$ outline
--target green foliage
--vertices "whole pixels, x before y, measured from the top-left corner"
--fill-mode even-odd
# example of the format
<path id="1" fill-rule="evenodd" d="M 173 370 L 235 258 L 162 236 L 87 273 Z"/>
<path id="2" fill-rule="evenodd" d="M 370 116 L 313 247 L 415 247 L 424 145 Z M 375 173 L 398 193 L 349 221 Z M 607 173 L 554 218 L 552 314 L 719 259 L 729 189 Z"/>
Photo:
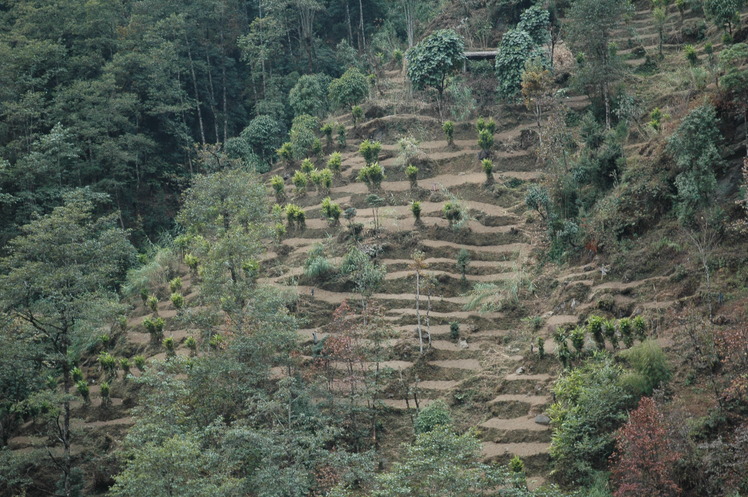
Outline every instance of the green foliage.
<path id="1" fill-rule="evenodd" d="M 109 382 L 104 381 L 100 383 L 100 395 L 102 399 L 102 405 L 109 405 L 111 401 L 110 399 L 111 387 Z"/>
<path id="2" fill-rule="evenodd" d="M 306 114 L 302 114 L 296 116 L 293 120 L 289 135 L 292 153 L 294 158 L 298 160 L 307 157 L 313 153 L 313 149 L 319 142 L 316 133 L 319 127 L 319 122 L 317 118 Z"/>
<path id="3" fill-rule="evenodd" d="M 509 478 L 502 468 L 481 463 L 480 442 L 471 431 L 462 435 L 455 434 L 450 427 L 441 426 L 429 431 L 418 434 L 414 444 L 403 448 L 404 453 L 400 462 L 394 463 L 390 471 L 377 476 L 374 489 L 371 493 L 372 497 L 390 497 L 394 495 L 407 495 L 411 497 L 460 497 L 470 495 L 493 495 L 506 488 Z"/>
<path id="4" fill-rule="evenodd" d="M 330 100 L 338 107 L 351 107 L 361 103 L 368 95 L 369 87 L 366 76 L 356 68 L 350 68 L 339 78 L 334 80 L 329 84 L 328 91 Z"/>
<path id="5" fill-rule="evenodd" d="M 356 248 L 351 248 L 344 257 L 340 267 L 341 273 L 347 276 L 355 284 L 357 292 L 365 299 L 371 296 L 382 283 L 386 274 L 386 269 L 382 266 L 373 262 L 367 254 Z"/>
<path id="6" fill-rule="evenodd" d="M 500 98 L 511 101 L 517 99 L 521 88 L 522 76 L 527 62 L 536 58 L 542 58 L 543 52 L 539 50 L 531 35 L 522 29 L 509 29 L 503 36 L 499 46 L 495 64 L 496 75 L 500 81 L 497 91 Z"/>
<path id="7" fill-rule="evenodd" d="M 335 175 L 339 175 L 341 171 L 342 161 L 342 155 L 338 152 L 333 152 L 330 156 L 327 162 L 327 168 L 331 170 Z"/>
<path id="8" fill-rule="evenodd" d="M 284 196 L 285 184 L 284 178 L 278 175 L 273 175 L 270 180 L 270 184 L 275 194 L 277 199 L 281 200 Z"/>
<path id="9" fill-rule="evenodd" d="M 300 166 L 300 171 L 304 173 L 305 174 L 309 175 L 315 170 L 315 166 L 313 162 L 309 159 L 307 158 L 308 159 L 303 159 Z"/>
<path id="10" fill-rule="evenodd" d="M 534 5 L 523 11 L 520 16 L 520 21 L 517 26 L 517 29 L 526 32 L 530 37 L 535 45 L 542 46 L 550 41 L 550 12 L 538 5 Z"/>
<path id="11" fill-rule="evenodd" d="M 338 135 L 337 137 L 338 145 L 341 149 L 346 147 L 346 129 L 344 125 L 340 124 L 338 127 Z M 356 120 L 356 113 L 355 111 L 357 106 L 352 109 L 352 115 Z M 362 117 L 363 113 L 360 107 L 357 107 Z M 355 123 L 358 121 L 354 121 L 354 125 Z"/>
<path id="12" fill-rule="evenodd" d="M 537 339 L 538 355 L 539 359 L 544 359 L 546 354 L 545 353 L 545 347 L 544 349 L 545 339 L 542 337 L 538 337 Z"/>
<path id="13" fill-rule="evenodd" d="M 418 44 L 407 51 L 406 56 L 408 63 L 407 75 L 416 90 L 428 88 L 434 88 L 441 97 L 444 90 L 447 77 L 461 68 L 461 64 L 464 59 L 464 40 L 451 29 L 435 31 Z"/>
<path id="14" fill-rule="evenodd" d="M 642 341 L 646 340 L 647 337 L 646 332 L 647 324 L 642 316 L 637 316 L 632 319 L 632 324 L 634 331 L 634 333 L 639 340 Z"/>
<path id="15" fill-rule="evenodd" d="M 570 335 L 569 334 L 573 346 L 577 353 L 577 354 L 581 354 L 583 352 L 584 348 L 586 333 L 586 328 L 578 326 L 571 330 Z"/>
<path id="16" fill-rule="evenodd" d="M 167 337 L 162 340 L 162 345 L 165 349 L 168 357 L 174 357 L 176 354 L 176 345 L 173 337 Z"/>
<path id="17" fill-rule="evenodd" d="M 716 26 L 726 30 L 731 35 L 733 31 L 733 27 L 740 24 L 740 10 L 745 6 L 745 0 L 704 0 L 704 9 L 707 16 Z"/>
<path id="18" fill-rule="evenodd" d="M 137 355 L 133 357 L 133 362 L 139 371 L 143 372 L 145 369 L 146 358 L 142 355 Z"/>
<path id="19" fill-rule="evenodd" d="M 152 343 L 158 343 L 162 339 L 165 322 L 162 318 L 158 317 L 154 318 L 146 317 L 143 322 L 143 324 L 147 332 L 151 335 L 151 339 Z"/>
<path id="20" fill-rule="evenodd" d="M 169 287 L 171 292 L 174 293 L 182 289 L 182 282 L 181 277 L 175 277 L 175 278 L 169 281 Z"/>
<path id="21" fill-rule="evenodd" d="M 591 315 L 587 320 L 586 327 L 587 325 L 587 330 L 592 337 L 596 344 L 599 350 L 605 350 L 605 336 L 603 330 L 605 319 L 599 316 Z"/>
<path id="22" fill-rule="evenodd" d="M 353 106 L 351 111 L 353 123 L 354 127 L 355 127 L 360 123 L 364 116 L 363 109 L 358 105 Z M 345 145 L 345 133 L 339 134 L 339 141 L 342 147 L 346 146 Z M 346 131 L 342 127 L 343 132 Z"/>
<path id="23" fill-rule="evenodd" d="M 444 205 L 442 209 L 443 216 L 449 221 L 450 226 L 453 226 L 459 223 L 465 219 L 465 213 L 462 206 L 459 202 L 451 201 L 447 201 Z"/>
<path id="24" fill-rule="evenodd" d="M 459 339 L 460 333 L 460 326 L 458 322 L 451 322 L 449 323 L 450 331 L 450 337 L 453 341 L 457 341 Z"/>
<path id="25" fill-rule="evenodd" d="M 173 306 L 178 310 L 183 308 L 185 303 L 185 301 L 184 296 L 180 293 L 176 292 L 171 295 L 170 299 L 172 303 Z"/>
<path id="26" fill-rule="evenodd" d="M 493 180 L 493 170 L 494 166 L 492 161 L 489 159 L 482 159 L 481 164 L 483 171 L 486 175 L 486 179 L 487 183 L 491 183 Z"/>
<path id="27" fill-rule="evenodd" d="M 331 225 L 338 225 L 340 216 L 342 212 L 342 210 L 339 204 L 332 201 L 330 197 L 327 197 L 323 199 L 321 206 L 323 214 Z"/>
<path id="28" fill-rule="evenodd" d="M 302 195 L 306 190 L 307 185 L 309 181 L 309 176 L 300 170 L 296 170 L 292 178 L 292 183 L 294 184 L 296 192 Z"/>
<path id="29" fill-rule="evenodd" d="M 479 131 L 478 138 L 478 145 L 483 152 L 489 153 L 494 144 L 494 136 L 491 132 L 486 129 Z"/>
<path id="30" fill-rule="evenodd" d="M 619 352 L 619 356 L 626 360 L 635 371 L 623 377 L 623 384 L 633 397 L 650 396 L 655 389 L 668 382 L 671 377 L 671 373 L 666 356 L 657 343 L 650 340 L 646 340 L 629 349 Z"/>
<path id="31" fill-rule="evenodd" d="M 253 118 L 247 126 L 242 131 L 240 136 L 252 148 L 253 152 L 265 162 L 269 162 L 273 159 L 277 149 L 281 146 L 282 140 L 284 133 L 280 123 L 273 117 L 266 115 L 260 115 Z M 281 153 L 280 156 L 285 159 Z"/>
<path id="32" fill-rule="evenodd" d="M 412 201 L 410 207 L 411 212 L 414 217 L 416 222 L 420 222 L 421 214 L 422 211 L 421 202 L 417 201 Z"/>
<path id="33" fill-rule="evenodd" d="M 285 164 L 289 166 L 292 164 L 294 157 L 294 153 L 292 144 L 290 142 L 286 142 L 281 145 L 276 151 L 278 157 L 287 163 Z"/>
<path id="34" fill-rule="evenodd" d="M 439 427 L 450 427 L 452 422 L 448 407 L 442 400 L 436 400 L 425 407 L 419 412 L 414 422 L 414 427 L 416 434 L 420 434 L 430 432 Z"/>
<path id="35" fill-rule="evenodd" d="M 462 280 L 465 280 L 466 272 L 469 265 L 471 261 L 469 252 L 463 248 L 458 253 L 456 261 L 458 268 L 460 271 Z"/>
<path id="36" fill-rule="evenodd" d="M 690 112 L 683 120 L 668 141 L 666 150 L 674 159 L 679 172 L 674 182 L 677 189 L 677 203 L 676 210 L 681 222 L 689 222 L 697 210 L 706 206 L 712 197 L 717 185 L 715 169 L 719 168 L 723 163 L 718 147 L 722 141 L 715 109 L 709 105 L 704 105 Z"/>
<path id="37" fill-rule="evenodd" d="M 115 379 L 117 375 L 118 362 L 116 358 L 107 352 L 103 352 L 99 354 L 97 359 L 102 370 L 106 374 L 109 379 Z"/>
<path id="38" fill-rule="evenodd" d="M 130 360 L 127 358 L 122 358 L 118 360 L 119 364 L 119 367 L 122 369 L 123 373 L 123 379 L 127 381 L 127 375 L 129 375 L 132 364 Z"/>
<path id="39" fill-rule="evenodd" d="M 358 180 L 363 182 L 368 186 L 370 190 L 380 190 L 382 181 L 385 179 L 384 169 L 377 161 L 367 166 L 362 167 L 358 175 Z"/>
<path id="40" fill-rule="evenodd" d="M 523 473 L 525 468 L 524 463 L 519 456 L 515 455 L 509 462 L 509 468 L 511 472 L 516 473 Z"/>
<path id="41" fill-rule="evenodd" d="M 287 204 L 285 208 L 285 212 L 289 227 L 294 227 L 298 229 L 303 229 L 305 225 L 306 216 L 304 210 L 300 207 L 294 204 Z"/>
<path id="42" fill-rule="evenodd" d="M 327 85 L 328 78 L 324 75 L 320 74 L 314 74 L 310 75 L 302 75 L 296 83 L 289 93 L 289 102 L 295 116 L 305 114 L 321 118 L 326 111 L 328 90 Z"/>
<path id="43" fill-rule="evenodd" d="M 588 484 L 596 470 L 605 469 L 608 459 L 614 449 L 614 432 L 626 419 L 626 408 L 630 403 L 630 396 L 620 385 L 620 381 L 624 374 L 624 370 L 604 354 L 598 354 L 589 359 L 578 368 L 568 371 L 558 379 L 553 388 L 556 401 L 551 407 L 549 413 L 552 420 L 553 431 L 550 451 L 553 462 L 554 474 L 561 480 L 568 483 Z"/>
<path id="44" fill-rule="evenodd" d="M 410 182 L 410 186 L 412 190 L 417 188 L 417 184 L 418 168 L 410 164 L 405 169 L 405 174 Z"/>
<path id="45" fill-rule="evenodd" d="M 197 342 L 194 337 L 190 336 L 186 338 L 184 343 L 186 347 L 190 350 L 190 355 L 194 357 L 196 355 L 197 349 Z"/>
<path id="46" fill-rule="evenodd" d="M 90 390 L 87 382 L 83 380 L 80 380 L 75 383 L 76 389 L 79 394 L 87 405 L 90 401 Z"/>
<path id="47" fill-rule="evenodd" d="M 371 141 L 367 139 L 367 140 L 362 141 L 359 147 L 359 152 L 364 159 L 367 166 L 372 164 L 378 161 L 379 152 L 381 151 L 381 143 L 377 141 Z"/>
<path id="48" fill-rule="evenodd" d="M 698 62 L 698 55 L 696 50 L 693 45 L 688 44 L 684 46 L 684 54 L 686 58 L 690 65 L 695 66 Z"/>
<path id="49" fill-rule="evenodd" d="M 442 125 L 442 129 L 447 139 L 448 146 L 452 146 L 454 143 L 454 123 L 451 121 L 445 121 Z"/>
<path id="50" fill-rule="evenodd" d="M 496 123 L 493 117 L 483 118 L 485 117 L 478 117 L 476 121 L 476 130 L 480 135 L 480 132 L 485 130 L 493 135 L 496 130 Z"/>

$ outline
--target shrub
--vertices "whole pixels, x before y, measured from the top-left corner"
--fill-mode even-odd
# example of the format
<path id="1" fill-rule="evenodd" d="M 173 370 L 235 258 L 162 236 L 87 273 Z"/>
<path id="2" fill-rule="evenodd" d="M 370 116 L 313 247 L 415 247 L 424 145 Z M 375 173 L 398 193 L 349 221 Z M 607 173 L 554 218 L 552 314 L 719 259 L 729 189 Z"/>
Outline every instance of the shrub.
<path id="1" fill-rule="evenodd" d="M 199 262 L 199 258 L 191 253 L 186 253 L 183 259 L 184 263 L 189 267 L 191 275 L 194 279 L 197 275 Z"/>
<path id="2" fill-rule="evenodd" d="M 133 362 L 139 371 L 143 372 L 145 368 L 146 358 L 142 355 L 137 355 L 133 357 Z"/>
<path id="3" fill-rule="evenodd" d="M 330 156 L 327 162 L 327 168 L 331 170 L 335 175 L 339 175 L 341 171 L 342 163 L 342 155 L 338 152 L 333 152 Z"/>
<path id="4" fill-rule="evenodd" d="M 366 165 L 370 165 L 378 161 L 379 152 L 381 151 L 381 143 L 377 141 L 364 140 L 360 145 L 359 152 L 365 160 Z"/>
<path id="5" fill-rule="evenodd" d="M 276 151 L 276 152 L 280 159 L 284 161 L 289 168 L 293 163 L 294 156 L 292 144 L 290 142 L 286 142 L 281 145 Z"/>
<path id="6" fill-rule="evenodd" d="M 115 357 L 107 352 L 101 352 L 98 357 L 98 361 L 101 368 L 107 376 L 107 377 L 111 379 L 116 378 L 117 374 L 118 362 Z"/>
<path id="7" fill-rule="evenodd" d="M 149 296 L 147 300 L 147 304 L 150 310 L 153 312 L 157 314 L 158 310 L 158 301 L 157 297 L 153 296 Z"/>
<path id="8" fill-rule="evenodd" d="M 306 158 L 306 159 L 302 160 L 300 167 L 301 172 L 302 172 L 308 175 L 312 173 L 315 169 L 315 165 L 314 164 L 310 159 Z"/>
<path id="9" fill-rule="evenodd" d="M 464 215 L 462 207 L 459 203 L 451 201 L 447 201 L 444 205 L 442 209 L 443 214 L 445 218 L 449 221 L 450 226 L 454 226 L 457 222 L 458 223 L 464 219 Z"/>
<path id="10" fill-rule="evenodd" d="M 616 329 L 616 325 L 615 320 L 612 319 L 603 321 L 603 333 L 608 340 L 611 344 L 614 350 L 618 348 L 618 337 Z"/>
<path id="11" fill-rule="evenodd" d="M 144 319 L 143 324 L 147 331 L 151 336 L 151 341 L 155 344 L 160 342 L 163 335 L 163 330 L 165 323 L 163 319 L 159 317 L 155 318 L 148 318 Z"/>
<path id="12" fill-rule="evenodd" d="M 308 176 L 303 171 L 297 170 L 292 178 L 292 181 L 295 187 L 297 193 L 302 194 L 306 191 L 306 188 L 309 180 Z"/>
<path id="13" fill-rule="evenodd" d="M 494 165 L 490 159 L 483 159 L 481 162 L 482 168 L 486 176 L 486 182 L 490 184 L 493 182 L 493 173 L 492 175 Z"/>
<path id="14" fill-rule="evenodd" d="M 168 357 L 174 357 L 176 354 L 175 349 L 176 351 L 176 345 L 174 340 L 173 337 L 167 337 L 162 340 L 162 344 L 166 351 Z"/>
<path id="15" fill-rule="evenodd" d="M 173 306 L 178 310 L 183 308 L 185 303 L 184 296 L 180 293 L 173 293 L 170 298 L 171 301 Z"/>
<path id="16" fill-rule="evenodd" d="M 587 323 L 587 329 L 590 334 L 595 342 L 599 350 L 605 350 L 605 337 L 603 331 L 603 327 L 605 320 L 599 316 L 593 315 L 588 318 Z"/>
<path id="17" fill-rule="evenodd" d="M 372 164 L 364 167 L 359 171 L 358 180 L 364 182 L 370 190 L 377 190 L 381 188 L 381 184 L 385 177 L 384 170 L 377 161 Z"/>
<path id="18" fill-rule="evenodd" d="M 406 176 L 410 182 L 411 189 L 417 189 L 417 184 L 418 168 L 411 164 L 405 168 L 405 172 Z"/>
<path id="19" fill-rule="evenodd" d="M 329 191 L 333 184 L 333 173 L 328 167 L 319 171 L 318 176 L 319 184 L 325 193 Z"/>
<path id="20" fill-rule="evenodd" d="M 357 126 L 359 122 L 363 119 L 364 115 L 363 110 L 360 106 L 357 105 L 352 107 L 352 118 L 354 126 L 355 127 Z"/>
<path id="21" fill-rule="evenodd" d="M 456 263 L 460 271 L 462 280 L 466 280 L 466 271 L 470 263 L 470 256 L 468 251 L 464 248 L 459 251 L 457 256 Z"/>
<path id="22" fill-rule="evenodd" d="M 185 341 L 185 345 L 190 351 L 190 356 L 193 357 L 196 355 L 197 351 L 197 342 L 194 337 L 190 336 L 188 337 L 187 337 Z"/>
<path id="23" fill-rule="evenodd" d="M 86 404 L 90 404 L 90 391 L 87 382 L 83 380 L 80 380 L 75 382 L 77 392 L 80 394 Z"/>
<path id="24" fill-rule="evenodd" d="M 421 214 L 422 211 L 421 202 L 417 201 L 413 201 L 411 204 L 411 211 L 415 219 L 416 223 L 420 222 Z"/>
<path id="25" fill-rule="evenodd" d="M 321 171 L 317 170 L 318 169 L 313 169 L 308 175 L 311 182 L 315 186 L 315 190 L 319 193 L 320 189 L 322 181 Z"/>
<path id="26" fill-rule="evenodd" d="M 298 206 L 294 204 L 288 204 L 285 209 L 287 220 L 290 227 L 294 227 L 301 230 L 305 225 L 305 213 L 303 209 Z"/>
<path id="27" fill-rule="evenodd" d="M 337 138 L 338 146 L 342 149 L 346 147 L 346 129 L 344 125 L 340 124 L 338 126 L 338 136 Z"/>
<path id="28" fill-rule="evenodd" d="M 651 395 L 653 391 L 661 385 L 669 381 L 671 373 L 666 356 L 660 347 L 654 341 L 646 340 L 627 350 L 619 352 L 619 356 L 626 360 L 635 371 L 626 375 L 625 384 L 631 394 L 638 397 Z"/>
<path id="29" fill-rule="evenodd" d="M 586 331 L 584 327 L 577 326 L 571 331 L 570 336 L 572 345 L 576 350 L 579 355 L 583 352 L 584 346 L 585 341 Z"/>
<path id="30" fill-rule="evenodd" d="M 458 322 L 451 322 L 449 323 L 450 329 L 450 337 L 453 341 L 457 341 L 459 339 L 460 333 L 460 327 Z"/>
<path id="31" fill-rule="evenodd" d="M 336 203 L 331 201 L 330 197 L 326 197 L 322 202 L 321 207 L 322 207 L 322 211 L 328 221 L 331 225 L 335 225 L 339 224 L 339 218 L 342 212 L 340 205 Z"/>
<path id="32" fill-rule="evenodd" d="M 538 337 L 537 339 L 538 355 L 540 359 L 544 359 L 545 357 L 545 351 L 544 347 L 545 339 L 542 337 Z"/>
<path id="33" fill-rule="evenodd" d="M 440 400 L 436 400 L 422 409 L 416 418 L 414 423 L 415 433 L 420 434 L 430 432 L 439 426 L 450 426 L 452 422 L 448 407 L 444 401 Z"/>
<path id="34" fill-rule="evenodd" d="M 320 129 L 324 136 L 326 141 L 326 145 L 327 149 L 331 149 L 333 144 L 333 133 L 334 129 L 332 123 L 325 123 Z"/>
<path id="35" fill-rule="evenodd" d="M 445 121 L 442 126 L 442 129 L 445 134 L 447 141 L 448 146 L 453 146 L 454 142 L 453 140 L 454 130 L 454 123 L 451 121 Z"/>
<path id="36" fill-rule="evenodd" d="M 642 316 L 637 316 L 632 320 L 632 324 L 634 331 L 634 333 L 639 340 L 642 341 L 646 340 L 647 337 L 646 332 L 646 322 Z"/>
<path id="37" fill-rule="evenodd" d="M 83 375 L 82 370 L 78 367 L 77 366 L 71 369 L 71 376 L 74 382 L 77 382 L 83 380 Z"/>
<path id="38" fill-rule="evenodd" d="M 306 260 L 304 270 L 304 275 L 309 278 L 320 281 L 328 278 L 334 272 L 334 267 L 327 258 L 322 255 L 315 256 L 311 256 Z"/>
<path id="39" fill-rule="evenodd" d="M 494 142 L 494 135 L 485 129 L 479 132 L 478 140 L 478 144 L 481 149 L 484 153 L 488 153 L 493 146 Z"/>
<path id="40" fill-rule="evenodd" d="M 684 53 L 687 60 L 691 66 L 695 66 L 698 62 L 698 55 L 694 46 L 687 43 L 684 48 Z"/>
<path id="41" fill-rule="evenodd" d="M 524 463 L 519 456 L 515 455 L 509 462 L 509 468 L 512 473 L 524 473 Z"/>
<path id="42" fill-rule="evenodd" d="M 106 406 L 110 405 L 111 401 L 110 397 L 111 389 L 110 384 L 105 381 L 100 384 L 100 393 L 102 406 Z"/>
<path id="43" fill-rule="evenodd" d="M 625 347 L 629 348 L 633 345 L 634 341 L 634 336 L 632 332 L 632 324 L 630 318 L 623 318 L 618 321 L 618 326 L 621 337 Z"/>
<path id="44" fill-rule="evenodd" d="M 251 147 L 253 152 L 262 159 L 263 162 L 268 162 L 272 159 L 274 151 L 281 145 L 281 141 L 284 134 L 280 123 L 272 117 L 265 115 L 257 115 L 240 134 L 241 138 Z"/>

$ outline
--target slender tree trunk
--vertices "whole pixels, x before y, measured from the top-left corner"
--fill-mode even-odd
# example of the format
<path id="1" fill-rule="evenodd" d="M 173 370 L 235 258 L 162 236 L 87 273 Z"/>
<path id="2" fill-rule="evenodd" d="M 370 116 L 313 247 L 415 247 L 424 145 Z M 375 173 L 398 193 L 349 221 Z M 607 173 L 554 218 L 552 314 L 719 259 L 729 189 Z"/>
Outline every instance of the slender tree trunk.
<path id="1" fill-rule="evenodd" d="M 363 11 L 363 4 L 362 0 L 359 0 L 359 7 L 360 23 L 359 27 L 360 31 L 360 43 L 359 48 L 362 52 L 366 51 L 365 29 Z"/>
<path id="2" fill-rule="evenodd" d="M 349 2 L 348 0 L 344 0 L 345 4 L 346 16 L 346 21 L 348 32 L 348 40 L 350 45 L 353 46 L 353 35 L 351 18 L 350 11 Z"/>
<path id="3" fill-rule="evenodd" d="M 201 144 L 205 146 L 206 141 L 200 100 L 195 69 L 190 46 L 185 33 L 185 44 L 187 48 L 188 59 L 189 61 L 194 94 L 195 94 L 196 106 L 201 140 Z"/>
<path id="4" fill-rule="evenodd" d="M 416 305 L 417 323 L 419 339 L 420 354 L 423 355 L 423 340 L 421 323 L 420 310 L 420 273 L 418 269 L 416 271 Z"/>
<path id="5" fill-rule="evenodd" d="M 65 399 L 63 403 L 63 424 L 61 432 L 61 437 L 64 451 L 63 456 L 64 488 L 65 497 L 72 497 L 72 486 L 71 477 L 72 467 L 71 448 L 70 425 L 71 412 L 70 407 L 70 402 L 67 397 L 72 384 L 70 369 L 66 362 L 63 365 L 63 382 Z M 64 351 L 64 362 L 67 361 L 67 349 L 65 346 Z"/>
<path id="6" fill-rule="evenodd" d="M 213 119 L 215 142 L 216 143 L 220 141 L 219 135 L 218 118 L 216 106 L 216 101 L 210 59 L 209 55 L 206 52 L 206 57 L 207 69 L 209 85 L 209 100 L 211 112 L 213 116 Z"/>

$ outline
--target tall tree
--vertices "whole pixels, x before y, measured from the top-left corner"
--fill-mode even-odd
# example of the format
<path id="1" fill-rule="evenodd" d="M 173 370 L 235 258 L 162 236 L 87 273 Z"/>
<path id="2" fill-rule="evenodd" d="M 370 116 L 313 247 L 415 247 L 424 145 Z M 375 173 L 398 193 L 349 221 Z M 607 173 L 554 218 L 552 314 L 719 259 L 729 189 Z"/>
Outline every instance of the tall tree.
<path id="1" fill-rule="evenodd" d="M 78 191 L 67 196 L 65 204 L 22 228 L 23 234 L 9 243 L 9 255 L 0 261 L 0 309 L 22 323 L 28 332 L 36 337 L 45 362 L 60 379 L 57 399 L 61 406 L 56 437 L 62 443 L 62 457 L 58 464 L 62 472 L 63 496 L 69 497 L 73 494 L 72 479 L 73 462 L 71 453 L 70 392 L 73 382 L 71 373 L 76 356 L 92 342 L 92 332 L 110 317 L 113 310 L 112 298 L 115 286 L 134 257 L 134 251 L 124 231 L 115 226 L 115 216 L 94 218 L 94 205 L 84 192 Z"/>
<path id="2" fill-rule="evenodd" d="M 603 101 L 605 107 L 606 125 L 609 129 L 611 125 L 611 110 L 610 106 L 611 92 L 610 86 L 621 77 L 624 68 L 611 45 L 612 32 L 619 27 L 632 10 L 629 0 L 576 0 L 568 11 L 568 33 L 570 43 L 573 49 L 583 55 L 583 59 L 578 76 L 580 83 L 584 86 L 596 89 Z"/>

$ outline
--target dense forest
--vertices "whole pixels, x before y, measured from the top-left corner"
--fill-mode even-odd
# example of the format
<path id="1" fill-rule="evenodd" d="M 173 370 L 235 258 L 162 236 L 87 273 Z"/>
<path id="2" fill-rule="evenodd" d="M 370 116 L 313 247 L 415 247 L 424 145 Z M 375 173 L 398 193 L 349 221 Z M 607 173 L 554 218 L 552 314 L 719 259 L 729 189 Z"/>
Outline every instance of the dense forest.
<path id="1" fill-rule="evenodd" d="M 748 2 L 732 0 L 0 0 L 0 495 L 14 496 L 196 496 L 309 497 L 400 496 L 605 497 L 748 496 Z"/>

